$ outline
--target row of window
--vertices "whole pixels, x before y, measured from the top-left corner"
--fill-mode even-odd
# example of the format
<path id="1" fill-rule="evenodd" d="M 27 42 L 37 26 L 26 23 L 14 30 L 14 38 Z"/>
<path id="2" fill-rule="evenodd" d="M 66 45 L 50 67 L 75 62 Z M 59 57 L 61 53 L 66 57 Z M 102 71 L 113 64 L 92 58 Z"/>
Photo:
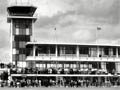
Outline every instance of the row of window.
<path id="1" fill-rule="evenodd" d="M 26 58 L 25 54 L 15 54 L 12 56 L 12 60 L 15 61 L 24 61 Z"/>
<path id="2" fill-rule="evenodd" d="M 13 54 L 25 54 L 26 56 L 26 48 L 21 48 L 17 49 L 13 48 L 12 51 Z"/>
<path id="3" fill-rule="evenodd" d="M 13 35 L 32 35 L 32 21 L 30 20 L 14 20 L 13 27 Z"/>
<path id="4" fill-rule="evenodd" d="M 32 29 L 30 28 L 16 28 L 14 29 L 13 27 L 13 35 L 32 35 Z"/>
<path id="5" fill-rule="evenodd" d="M 79 47 L 79 50 L 77 51 L 76 47 L 65 47 L 67 48 L 63 47 L 58 47 L 57 49 L 58 55 L 71 54 L 76 54 L 78 52 L 80 54 L 86 54 L 92 56 L 96 55 L 95 56 L 97 55 L 97 48 L 89 47 L 91 48 L 85 47 Z M 55 54 L 56 50 L 55 46 L 44 46 L 40 47 L 38 47 L 37 46 L 36 53 L 41 54 Z M 106 48 L 99 48 L 99 55 L 102 55 L 100 56 L 104 55 L 108 55 L 113 56 L 111 55 L 116 55 L 116 53 L 118 53 L 118 55 L 120 55 L 120 48 L 118 48 L 118 52 L 116 50 L 116 48 L 108 48 L 104 47 Z M 32 48 L 31 50 L 33 50 Z"/>
<path id="6" fill-rule="evenodd" d="M 28 35 L 15 35 L 12 37 L 12 41 L 17 42 L 15 43 L 22 41 L 26 42 L 25 41 L 27 42 L 30 41 L 31 37 Z"/>
<path id="7" fill-rule="evenodd" d="M 26 46 L 26 42 L 22 41 L 18 42 L 13 42 L 12 45 L 13 48 L 25 48 Z"/>

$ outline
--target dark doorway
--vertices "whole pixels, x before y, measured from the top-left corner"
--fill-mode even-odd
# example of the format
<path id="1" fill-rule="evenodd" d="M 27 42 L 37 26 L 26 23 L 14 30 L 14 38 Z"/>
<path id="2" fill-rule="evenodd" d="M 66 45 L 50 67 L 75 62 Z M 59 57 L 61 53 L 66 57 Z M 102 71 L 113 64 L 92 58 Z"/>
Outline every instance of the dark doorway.
<path id="1" fill-rule="evenodd" d="M 116 70 L 115 67 L 115 63 L 113 62 L 107 62 L 106 64 L 106 68 L 108 72 L 108 73 L 112 73 Z"/>

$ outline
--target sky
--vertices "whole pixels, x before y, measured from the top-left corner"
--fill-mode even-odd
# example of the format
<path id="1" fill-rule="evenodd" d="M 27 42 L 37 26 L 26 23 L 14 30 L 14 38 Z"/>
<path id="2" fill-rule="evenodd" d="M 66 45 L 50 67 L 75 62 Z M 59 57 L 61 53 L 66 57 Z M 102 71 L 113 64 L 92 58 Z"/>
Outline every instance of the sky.
<path id="1" fill-rule="evenodd" d="M 37 8 L 35 15 L 38 18 L 34 25 L 33 36 L 34 34 L 34 39 L 39 42 L 55 42 L 57 39 L 57 42 L 79 43 L 95 43 L 96 41 L 101 44 L 120 44 L 120 0 L 29 0 L 30 3 L 38 7 Z M 6 9 L 8 5 L 16 3 L 16 0 L 0 0 L 0 53 L 1 53 L 0 57 L 0 61 L 3 62 L 8 62 L 10 59 L 10 24 L 7 23 L 7 13 Z M 28 0 L 17 0 L 17 3 L 21 4 L 25 4 L 29 1 Z M 97 30 L 97 27 L 101 27 L 101 30 Z M 56 29 L 56 30 L 53 29 L 57 28 Z"/>

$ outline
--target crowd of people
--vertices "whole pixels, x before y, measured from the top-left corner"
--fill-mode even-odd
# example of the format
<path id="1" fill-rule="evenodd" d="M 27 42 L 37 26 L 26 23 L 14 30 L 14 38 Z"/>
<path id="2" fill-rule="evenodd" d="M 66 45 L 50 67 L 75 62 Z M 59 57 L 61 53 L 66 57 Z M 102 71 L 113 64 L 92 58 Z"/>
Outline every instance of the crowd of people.
<path id="1" fill-rule="evenodd" d="M 46 77 L 42 76 L 44 77 L 14 77 L 13 80 L 10 81 L 10 80 L 1 81 L 0 83 L 1 87 L 7 87 L 5 86 L 10 87 L 54 87 L 52 86 L 57 87 L 107 87 L 116 86 L 120 86 L 120 77 L 106 77 L 108 78 L 103 77 L 99 78 L 100 77 L 91 77 L 93 78 L 89 77 L 56 77 L 58 78 L 54 77 Z"/>
<path id="2" fill-rule="evenodd" d="M 42 68 L 44 69 L 36 68 L 19 68 L 15 69 L 17 68 L 11 69 L 10 68 L 10 73 L 13 74 L 102 74 L 103 75 L 108 74 L 112 74 L 113 75 L 118 73 L 115 73 L 114 69 L 113 72 L 110 73 L 104 70 L 100 69 L 81 69 L 67 68 L 57 68 L 59 69 L 54 68 L 50 67 L 52 68 Z"/>
<path id="3" fill-rule="evenodd" d="M 109 76 L 109 72 L 103 70 L 97 69 L 83 69 L 83 70 L 71 68 L 64 68 L 66 69 L 61 68 L 55 69 L 57 68 L 51 68 L 45 69 L 47 68 L 42 69 L 38 68 L 11 68 L 10 67 L 9 72 L 4 72 L 1 76 L 0 86 L 3 87 L 54 87 L 52 86 L 59 87 L 93 87 L 91 86 L 98 87 L 105 87 L 116 86 L 120 86 L 120 79 L 119 75 L 114 72 L 116 71 L 114 71 L 111 73 L 110 74 L 114 76 Z M 83 77 L 85 76 L 69 76 L 74 74 L 79 75 L 87 75 L 89 76 Z M 62 75 L 66 74 L 67 76 L 54 76 L 54 74 Z M 42 76 L 42 74 L 48 74 L 46 75 L 53 74 L 52 76 Z M 12 74 L 19 74 L 22 76 L 12 76 Z M 26 74 L 28 75 L 33 74 L 35 74 L 32 76 L 26 76 Z M 36 74 L 41 75 L 39 76 L 33 76 Z M 104 75 L 100 77 L 99 78 L 99 75 Z M 98 75 L 98 76 L 94 76 L 94 75 Z M 92 75 L 92 77 L 90 76 L 89 75 Z M 106 75 L 105 77 L 103 76 Z"/>

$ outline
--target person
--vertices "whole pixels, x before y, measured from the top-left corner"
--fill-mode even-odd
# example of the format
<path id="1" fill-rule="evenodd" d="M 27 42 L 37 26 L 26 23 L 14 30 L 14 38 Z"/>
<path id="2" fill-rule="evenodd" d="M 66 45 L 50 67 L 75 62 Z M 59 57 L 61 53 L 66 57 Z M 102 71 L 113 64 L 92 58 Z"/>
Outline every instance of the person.
<path id="1" fill-rule="evenodd" d="M 2 80 L 0 78 L 0 88 L 2 85 Z"/>
<path id="2" fill-rule="evenodd" d="M 10 87 L 10 85 L 11 81 L 9 79 L 8 81 L 8 87 Z"/>
<path id="3" fill-rule="evenodd" d="M 37 81 L 39 82 L 39 87 L 41 87 L 41 80 Z"/>
<path id="4" fill-rule="evenodd" d="M 18 80 L 16 83 L 17 87 L 20 87 L 20 82 Z"/>
<path id="5" fill-rule="evenodd" d="M 38 87 L 38 80 L 36 78 L 35 82 L 35 86 Z"/>

